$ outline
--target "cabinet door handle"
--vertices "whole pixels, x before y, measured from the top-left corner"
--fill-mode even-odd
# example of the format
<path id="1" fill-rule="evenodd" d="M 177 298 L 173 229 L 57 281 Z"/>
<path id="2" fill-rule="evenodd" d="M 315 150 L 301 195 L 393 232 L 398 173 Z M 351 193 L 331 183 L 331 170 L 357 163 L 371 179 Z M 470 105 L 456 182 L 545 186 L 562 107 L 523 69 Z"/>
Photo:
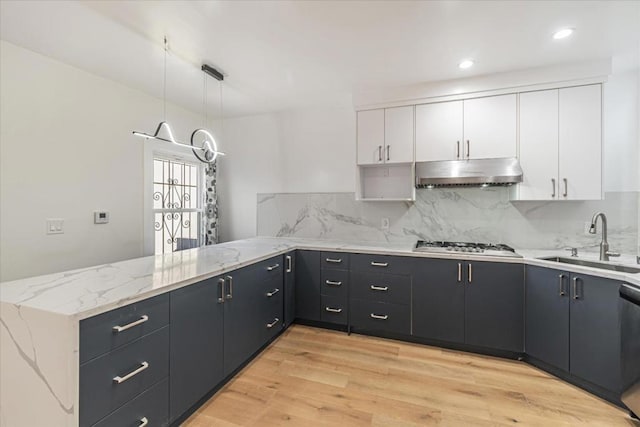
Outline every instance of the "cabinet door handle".
<path id="1" fill-rule="evenodd" d="M 389 161 L 390 159 L 390 145 L 387 145 L 386 148 L 386 160 Z"/>
<path id="2" fill-rule="evenodd" d="M 462 263 L 458 263 L 458 282 L 461 282 L 462 280 Z"/>
<path id="3" fill-rule="evenodd" d="M 371 266 L 382 267 L 387 267 L 388 265 L 388 263 L 374 262 L 373 260 L 370 264 Z"/>
<path id="4" fill-rule="evenodd" d="M 340 313 L 344 310 L 341 308 L 337 308 L 325 307 L 325 311 L 333 313 Z"/>
<path id="5" fill-rule="evenodd" d="M 472 283 L 472 265 L 470 262 L 468 265 L 468 282 L 471 283 Z"/>
<path id="6" fill-rule="evenodd" d="M 388 319 L 388 315 L 379 315 L 372 313 L 370 315 L 371 318 L 381 320 L 386 320 Z"/>
<path id="7" fill-rule="evenodd" d="M 280 266 L 279 264 L 275 264 L 275 265 L 267 267 L 267 271 L 273 271 L 279 268 Z"/>
<path id="8" fill-rule="evenodd" d="M 468 140 L 466 141 L 467 145 L 467 156 L 465 157 L 469 158 L 470 156 L 470 141 Z"/>
<path id="9" fill-rule="evenodd" d="M 288 255 L 285 257 L 287 264 L 286 272 L 288 273 L 292 272 L 292 257 Z"/>
<path id="10" fill-rule="evenodd" d="M 229 291 L 226 296 L 227 301 L 228 300 L 231 300 L 233 297 L 233 280 L 232 276 L 226 276 L 226 280 L 228 280 L 229 288 L 228 286 L 228 291 Z"/>
<path id="11" fill-rule="evenodd" d="M 456 158 L 459 159 L 460 157 L 460 143 L 459 139 L 456 143 L 457 145 L 456 154 Z"/>
<path id="12" fill-rule="evenodd" d="M 382 146 L 380 146 L 382 145 L 378 146 L 378 161 L 381 162 L 382 162 Z"/>
<path id="13" fill-rule="evenodd" d="M 556 182 L 555 178 L 551 178 L 552 184 L 552 193 L 551 197 L 554 198 L 556 197 Z"/>
<path id="14" fill-rule="evenodd" d="M 566 294 L 564 290 L 564 281 L 565 275 L 563 274 L 559 274 L 558 278 L 559 282 L 559 296 L 565 296 Z"/>
<path id="15" fill-rule="evenodd" d="M 336 259 L 330 258 L 326 258 L 326 262 L 331 263 L 341 263 L 342 261 L 342 259 Z"/>
<path id="16" fill-rule="evenodd" d="M 327 280 L 324 282 L 328 285 L 333 286 L 341 286 L 342 282 L 340 281 L 335 281 Z"/>
<path id="17" fill-rule="evenodd" d="M 139 420 L 140 422 L 139 426 L 137 427 L 145 427 L 147 426 L 149 422 L 147 418 L 148 417 L 144 417 Z"/>
<path id="18" fill-rule="evenodd" d="M 578 294 L 578 281 L 580 280 L 579 277 L 574 277 L 573 280 L 573 299 L 576 300 L 580 299 L 580 297 Z"/>
<path id="19" fill-rule="evenodd" d="M 218 281 L 220 293 L 220 297 L 218 299 L 218 303 L 224 303 L 225 301 L 225 279 L 221 278 L 217 280 Z"/>
<path id="20" fill-rule="evenodd" d="M 266 295 L 267 297 L 271 297 L 277 294 L 280 290 L 279 288 L 276 288 L 272 291 L 267 293 Z"/>
<path id="21" fill-rule="evenodd" d="M 384 292 L 388 291 L 388 286 L 382 286 L 370 285 L 370 289 L 376 291 L 380 291 Z"/>
<path id="22" fill-rule="evenodd" d="M 280 319 L 279 318 L 275 318 L 273 322 L 269 323 L 267 323 L 266 327 L 270 329 L 271 328 L 272 328 L 278 323 Z"/>
<path id="23" fill-rule="evenodd" d="M 117 384 L 120 384 L 124 382 L 142 372 L 148 368 L 149 367 L 149 363 L 145 361 L 141 363 L 140 367 L 139 367 L 133 371 L 121 377 L 122 376 L 117 376 L 113 378 L 113 382 Z"/>
<path id="24" fill-rule="evenodd" d="M 567 178 L 563 178 L 564 186 L 564 190 L 563 197 L 567 197 L 568 193 L 568 180 Z"/>
<path id="25" fill-rule="evenodd" d="M 142 315 L 139 319 L 126 325 L 122 326 L 117 325 L 112 328 L 114 333 L 117 333 L 122 332 L 131 328 L 147 322 L 149 319 L 148 315 Z"/>

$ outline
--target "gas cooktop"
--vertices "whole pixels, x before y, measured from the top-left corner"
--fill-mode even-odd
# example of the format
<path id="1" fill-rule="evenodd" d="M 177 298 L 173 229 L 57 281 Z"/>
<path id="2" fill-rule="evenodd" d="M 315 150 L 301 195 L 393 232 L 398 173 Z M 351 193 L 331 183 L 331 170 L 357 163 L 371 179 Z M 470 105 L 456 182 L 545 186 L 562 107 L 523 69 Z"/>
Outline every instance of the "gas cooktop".
<path id="1" fill-rule="evenodd" d="M 503 244 L 472 243 L 468 242 L 425 241 L 418 240 L 413 251 L 420 252 L 443 253 L 449 253 L 453 252 L 466 253 L 474 255 L 498 256 L 509 257 L 523 257 L 516 253 L 514 249 L 507 245 Z"/>

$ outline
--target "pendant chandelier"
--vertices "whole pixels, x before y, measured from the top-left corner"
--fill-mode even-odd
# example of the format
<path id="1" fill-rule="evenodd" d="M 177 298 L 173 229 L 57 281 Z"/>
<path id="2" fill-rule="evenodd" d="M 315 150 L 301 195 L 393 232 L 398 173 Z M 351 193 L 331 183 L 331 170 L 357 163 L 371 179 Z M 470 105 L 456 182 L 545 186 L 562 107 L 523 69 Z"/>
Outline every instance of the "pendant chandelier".
<path id="1" fill-rule="evenodd" d="M 176 141 L 170 126 L 166 120 L 166 86 L 167 60 L 168 46 L 167 39 L 165 36 L 164 41 L 164 68 L 163 91 L 163 120 L 158 125 L 153 135 L 146 133 L 137 131 L 133 131 L 134 135 L 146 138 L 147 140 L 152 139 L 171 143 L 183 147 L 191 148 L 194 155 L 199 161 L 209 164 L 215 162 L 218 156 L 222 156 L 226 154 L 218 150 L 217 143 L 211 132 L 204 128 L 199 128 L 192 132 L 189 144 Z M 220 109 L 222 117 L 222 90 L 221 83 L 225 77 L 217 70 L 209 65 L 203 64 L 201 68 L 204 73 L 203 106 L 203 114 L 206 127 L 206 75 L 212 76 L 220 82 Z M 166 137 L 160 136 L 160 132 L 164 129 L 166 133 Z"/>

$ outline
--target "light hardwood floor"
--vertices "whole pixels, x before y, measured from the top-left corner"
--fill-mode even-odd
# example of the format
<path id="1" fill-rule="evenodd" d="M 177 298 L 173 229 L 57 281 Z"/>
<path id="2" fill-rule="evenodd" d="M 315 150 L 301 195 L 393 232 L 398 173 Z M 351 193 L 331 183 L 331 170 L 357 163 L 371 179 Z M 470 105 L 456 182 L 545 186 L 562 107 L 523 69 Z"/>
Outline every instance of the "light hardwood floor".
<path id="1" fill-rule="evenodd" d="M 498 426 L 515 424 L 550 426 L 588 425 L 595 426 L 640 426 L 629 418 L 626 412 L 616 407 L 525 363 L 396 341 L 294 325 L 184 423 L 189 427 L 228 426 L 407 426 L 430 425 L 457 426 Z"/>

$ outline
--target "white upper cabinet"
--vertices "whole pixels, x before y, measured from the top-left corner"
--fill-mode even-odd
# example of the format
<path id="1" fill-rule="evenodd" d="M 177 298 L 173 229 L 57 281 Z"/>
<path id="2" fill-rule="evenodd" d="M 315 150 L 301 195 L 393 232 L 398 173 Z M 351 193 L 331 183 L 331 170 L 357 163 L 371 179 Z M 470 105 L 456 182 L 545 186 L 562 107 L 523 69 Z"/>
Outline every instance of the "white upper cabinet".
<path id="1" fill-rule="evenodd" d="M 463 128 L 463 100 L 420 105 L 416 106 L 416 151 L 415 156 L 417 162 L 428 161 L 453 160 L 462 158 Z"/>
<path id="2" fill-rule="evenodd" d="M 385 144 L 384 140 L 385 134 L 385 121 L 383 109 L 362 111 L 357 113 L 357 161 L 358 165 L 367 165 L 384 163 L 382 152 Z"/>
<path id="3" fill-rule="evenodd" d="M 488 97 L 465 100 L 464 105 L 463 133 L 464 137 L 464 158 L 476 159 L 483 158 L 497 158 L 516 157 L 517 151 L 517 98 L 515 94 Z"/>
<path id="4" fill-rule="evenodd" d="M 559 89 L 559 173 L 561 198 L 567 200 L 602 200 L 602 91 L 601 84 Z"/>
<path id="5" fill-rule="evenodd" d="M 384 150 L 384 157 L 385 163 L 410 163 L 414 161 L 414 106 L 406 106 L 402 107 L 388 108 L 384 110 L 384 121 L 385 125 L 384 130 L 384 141 L 385 145 Z"/>
<path id="6" fill-rule="evenodd" d="M 517 187 L 517 200 L 600 200 L 602 196 L 602 142 L 601 138 L 602 114 L 601 84 L 524 93 L 520 94 L 520 161 L 523 171 L 523 182 Z"/>
<path id="7" fill-rule="evenodd" d="M 524 93 L 520 94 L 520 163 L 523 170 L 523 181 L 519 186 L 519 200 L 556 200 L 560 198 L 558 183 L 558 127 L 559 113 L 558 109 L 559 93 L 558 89 Z"/>
<path id="8" fill-rule="evenodd" d="M 357 159 L 358 165 L 366 165 L 400 163 L 412 163 L 414 158 L 414 106 L 400 107 L 357 112 Z"/>

